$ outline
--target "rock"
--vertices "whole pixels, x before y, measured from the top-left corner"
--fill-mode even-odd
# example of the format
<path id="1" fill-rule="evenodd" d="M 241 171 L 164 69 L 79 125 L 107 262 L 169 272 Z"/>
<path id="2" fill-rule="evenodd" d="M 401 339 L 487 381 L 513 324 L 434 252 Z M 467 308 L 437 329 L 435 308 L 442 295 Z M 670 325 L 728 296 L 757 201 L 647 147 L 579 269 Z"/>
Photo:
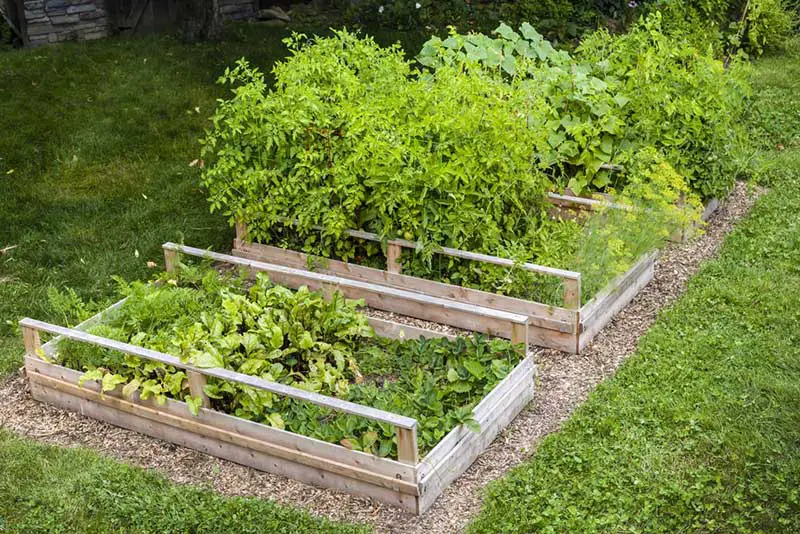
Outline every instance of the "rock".
<path id="1" fill-rule="evenodd" d="M 289 16 L 284 10 L 277 6 L 274 6 L 267 9 L 262 9 L 258 11 L 258 18 L 263 19 L 276 19 L 285 22 L 289 22 L 292 20 Z"/>

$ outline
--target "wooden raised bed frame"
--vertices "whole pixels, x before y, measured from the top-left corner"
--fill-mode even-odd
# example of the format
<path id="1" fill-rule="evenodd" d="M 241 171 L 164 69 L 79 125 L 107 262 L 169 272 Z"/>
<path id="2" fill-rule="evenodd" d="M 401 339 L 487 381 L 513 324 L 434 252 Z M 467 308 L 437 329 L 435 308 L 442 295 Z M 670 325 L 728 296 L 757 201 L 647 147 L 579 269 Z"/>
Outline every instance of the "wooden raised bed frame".
<path id="1" fill-rule="evenodd" d="M 271 263 L 315 273 L 346 277 L 352 280 L 415 292 L 422 295 L 524 315 L 528 318 L 528 343 L 579 354 L 601 329 L 645 287 L 653 277 L 657 251 L 645 255 L 626 272 L 611 282 L 590 301 L 581 306 L 581 273 L 528 263 L 516 264 L 509 259 L 444 247 L 437 252 L 443 255 L 508 267 L 517 267 L 528 271 L 561 279 L 564 286 L 564 306 L 550 305 L 402 274 L 398 260 L 403 248 L 417 249 L 418 243 L 402 239 L 390 240 L 387 244 L 387 271 L 326 258 L 318 260 L 298 251 L 249 242 L 245 225 L 238 222 L 232 255 L 239 257 Z M 431 319 L 426 308 L 412 308 L 396 309 L 390 303 L 374 300 L 366 302 L 370 306 L 423 319 Z M 440 316 L 434 321 L 485 332 L 488 328 L 472 324 L 468 326 L 448 316 Z M 347 234 L 352 237 L 377 242 L 381 241 L 376 234 L 348 229 Z M 491 334 L 510 338 L 507 332 L 491 329 Z M 310 265 L 314 265 L 314 271 L 308 271 Z"/>
<path id="2" fill-rule="evenodd" d="M 535 369 L 532 355 L 525 357 L 474 409 L 475 418 L 482 427 L 478 434 L 459 426 L 452 430 L 423 458 L 419 459 L 415 419 L 219 368 L 201 369 L 185 363 L 173 356 L 90 334 L 85 331 L 122 304 L 124 299 L 73 329 L 58 326 L 27 318 L 20 321 L 26 352 L 24 369 L 34 399 L 215 456 L 308 483 L 376 499 L 419 515 L 427 510 L 446 487 L 470 466 L 496 436 L 533 398 Z M 383 458 L 243 419 L 210 409 L 210 402 L 202 389 L 207 377 L 215 377 L 309 402 L 335 410 L 390 424 L 395 427 L 398 449 L 398 459 Z M 110 392 L 102 392 L 99 382 L 89 381 L 79 386 L 82 372 L 47 362 L 55 353 L 59 339 L 72 339 L 167 364 L 186 371 L 192 395 L 202 397 L 203 405 L 196 417 L 192 415 L 184 402 L 170 399 L 163 405 L 137 397 L 123 398 L 120 387 Z M 175 268 L 178 252 L 241 265 L 255 272 L 279 273 L 288 278 L 293 270 L 166 243 L 165 248 L 168 270 Z M 372 318 L 371 323 L 380 336 L 398 338 L 411 336 L 452 337 L 441 333 Z M 523 316 L 466 306 L 463 314 L 481 314 L 497 322 L 507 322 L 505 329 L 524 335 L 527 319 Z M 346 290 L 351 282 L 326 276 L 323 288 L 332 289 L 339 281 Z M 40 331 L 58 336 L 41 346 Z M 399 300 L 407 293 L 393 290 L 388 293 Z M 371 288 L 380 296 L 388 288 Z M 408 294 L 413 303 L 419 295 Z M 454 303 L 448 303 L 448 309 L 455 310 Z"/>

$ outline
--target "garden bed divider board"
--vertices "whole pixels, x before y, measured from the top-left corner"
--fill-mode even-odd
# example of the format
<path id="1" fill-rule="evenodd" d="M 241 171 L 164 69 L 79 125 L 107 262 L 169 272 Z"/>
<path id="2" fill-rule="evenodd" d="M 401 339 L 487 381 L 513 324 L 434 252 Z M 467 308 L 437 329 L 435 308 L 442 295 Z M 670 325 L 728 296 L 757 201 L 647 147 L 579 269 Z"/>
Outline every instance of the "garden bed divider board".
<path id="1" fill-rule="evenodd" d="M 572 219 L 578 219 L 599 210 L 608 208 L 615 209 L 634 210 L 632 206 L 608 201 L 553 193 L 548 193 L 548 201 L 553 207 L 549 210 L 550 216 Z M 673 242 L 682 243 L 687 241 L 697 234 L 699 225 L 693 222 L 689 227 L 681 229 L 670 236 L 669 240 Z M 719 209 L 721 202 L 715 197 L 706 202 L 700 217 L 701 222 L 708 222 L 714 213 Z"/>
<path id="2" fill-rule="evenodd" d="M 90 417 L 238 463 L 312 484 L 371 498 L 400 507 L 412 513 L 421 514 L 432 504 L 449 482 L 465 470 L 503 428 L 532 399 L 535 369 L 532 355 L 527 356 L 475 407 L 475 417 L 481 424 L 481 432 L 473 433 L 461 427 L 454 428 L 420 463 L 417 453 L 417 420 L 220 368 L 202 369 L 183 363 L 173 356 L 89 334 L 82 330 L 66 328 L 26 318 L 20 322 L 25 344 L 25 372 L 34 399 Z M 55 352 L 57 340 L 65 338 L 96 345 L 184 369 L 189 376 L 213 377 L 244 384 L 393 425 L 397 431 L 399 460 L 384 458 L 243 419 L 203 407 L 195 417 L 184 402 L 169 399 L 161 406 L 152 399 L 142 400 L 136 392 L 129 398 L 122 397 L 120 385 L 115 390 L 103 392 L 99 381 L 78 382 L 83 373 L 46 361 Z M 41 346 L 40 331 L 56 335 L 55 339 Z"/>
<path id="3" fill-rule="evenodd" d="M 626 272 L 608 284 L 594 299 L 580 307 L 580 273 L 530 264 L 516 265 L 529 271 L 560 277 L 566 282 L 574 282 L 575 291 L 566 297 L 565 307 L 550 305 L 402 274 L 397 266 L 388 271 L 330 259 L 317 259 L 300 252 L 262 244 L 248 242 L 246 226 L 238 222 L 233 256 L 306 270 L 312 265 L 314 272 L 345 277 L 355 280 L 416 292 L 431 296 L 528 316 L 527 338 L 530 344 L 556 349 L 571 353 L 579 353 L 612 318 L 614 314 L 626 306 L 645 285 L 652 279 L 657 253 L 646 254 Z M 512 260 L 451 249 L 442 249 L 440 253 L 475 260 L 511 267 L 515 265 Z M 379 242 L 377 235 L 355 230 L 348 232 L 351 236 Z M 389 241 L 389 247 L 416 248 L 416 243 L 404 240 Z M 399 312 L 416 317 L 412 312 Z M 593 317 L 588 323 L 584 317 Z M 610 313 L 597 313 L 602 309 Z M 504 338 L 509 336 L 495 332 Z"/>
<path id="4" fill-rule="evenodd" d="M 251 272 L 262 272 L 267 274 L 273 282 L 294 289 L 304 285 L 312 290 L 322 290 L 325 294 L 338 291 L 347 298 L 364 300 L 367 306 L 437 323 L 449 325 L 463 329 L 511 339 L 515 343 L 528 344 L 528 316 L 519 313 L 503 311 L 492 307 L 481 306 L 382 285 L 250 259 L 172 243 L 163 244 L 165 254 L 177 253 L 239 266 L 247 269 Z M 390 323 L 385 330 L 413 330 L 395 323 Z M 373 321 L 378 325 L 384 321 Z"/>

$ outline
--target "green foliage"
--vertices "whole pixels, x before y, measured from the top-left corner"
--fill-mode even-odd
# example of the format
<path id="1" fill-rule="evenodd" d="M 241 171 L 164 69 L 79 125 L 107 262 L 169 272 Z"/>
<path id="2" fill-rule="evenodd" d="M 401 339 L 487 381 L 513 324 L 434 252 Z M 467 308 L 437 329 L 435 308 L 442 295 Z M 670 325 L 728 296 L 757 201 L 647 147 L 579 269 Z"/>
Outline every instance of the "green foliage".
<path id="1" fill-rule="evenodd" d="M 247 221 L 251 238 L 268 242 L 276 230 L 296 219 L 299 233 L 322 256 L 354 257 L 351 241 L 342 238 L 344 229 L 360 228 L 378 233 L 383 239 L 403 237 L 420 241 L 428 254 L 439 245 L 475 250 L 492 250 L 509 237 L 535 231 L 542 217 L 547 179 L 535 171 L 530 150 L 534 133 L 519 114 L 524 96 L 484 71 L 464 71 L 455 67 L 438 68 L 433 76 L 414 76 L 397 48 L 381 49 L 370 39 L 360 39 L 343 31 L 334 36 L 305 44 L 300 35 L 289 41 L 293 56 L 275 68 L 276 88 L 267 92 L 262 75 L 242 61 L 222 81 L 239 83 L 231 100 L 221 102 L 205 144 L 205 153 L 215 155 L 212 165 L 206 167 L 203 182 L 210 192 L 212 208 Z M 316 242 L 315 226 L 323 227 L 321 242 Z"/>
<path id="2" fill-rule="evenodd" d="M 517 32 L 502 24 L 493 36 L 451 33 L 447 39 L 431 38 L 416 59 L 425 69 L 414 72 L 396 48 L 381 49 L 369 38 L 361 39 L 344 31 L 308 42 L 300 35 L 288 41 L 293 57 L 275 68 L 276 87 L 269 91 L 262 74 L 242 60 L 221 79 L 235 85 L 232 99 L 220 102 L 203 149 L 211 158 L 202 178 L 214 210 L 247 223 L 250 239 L 303 250 L 313 255 L 382 267 L 382 254 L 378 245 L 356 243 L 343 233 L 350 228 L 372 231 L 384 240 L 400 237 L 422 243 L 416 253 L 401 258 L 408 274 L 558 304 L 563 290 L 556 281 L 517 269 L 499 268 L 437 256 L 436 249 L 447 246 L 559 267 L 579 265 L 594 282 L 587 287 L 600 288 L 633 261 L 646 244 L 659 243 L 676 228 L 654 228 L 653 221 L 672 222 L 675 216 L 653 217 L 641 226 L 603 216 L 606 228 L 581 230 L 575 223 L 549 221 L 543 194 L 558 185 L 580 192 L 620 190 L 643 179 L 635 158 L 651 146 L 679 145 L 671 153 L 686 158 L 689 135 L 715 117 L 721 106 L 712 107 L 684 133 L 660 122 L 640 124 L 654 102 L 631 94 L 640 89 L 627 80 L 633 76 L 648 77 L 650 72 L 623 72 L 620 64 L 597 66 L 594 57 L 576 58 L 557 50 L 526 22 Z M 655 183 L 647 198 L 634 199 L 645 210 L 666 210 L 670 200 L 652 198 L 665 190 Z M 630 163 L 633 172 L 611 174 L 611 163 Z M 694 155 L 712 160 L 718 156 L 703 151 L 716 147 L 699 146 Z M 680 94 L 692 112 L 703 112 L 699 104 Z M 608 39 L 607 46 L 627 50 L 629 45 Z M 590 250 L 602 254 L 602 261 L 582 256 Z M 654 28 L 647 28 L 659 42 L 668 40 Z M 706 76 L 710 82 L 726 75 L 716 70 Z M 674 79 L 684 75 L 677 58 Z M 701 191 L 706 182 L 697 177 L 695 190 Z M 672 89 L 666 79 L 656 90 Z M 701 65 L 717 65 L 703 55 Z"/>
<path id="3" fill-rule="evenodd" d="M 488 489 L 484 510 L 471 526 L 470 532 L 790 532 L 800 523 L 800 458 L 796 452 L 800 437 L 800 355 L 796 323 L 800 321 L 798 232 L 800 217 L 795 207 L 799 201 L 800 158 L 797 144 L 777 150 L 773 143 L 763 157 L 779 161 L 785 172 L 772 176 L 775 189 L 760 200 L 749 217 L 727 238 L 719 258 L 706 264 L 674 307 L 665 311 L 640 343 L 638 350 L 611 379 L 600 385 L 562 429 L 542 442 L 534 458 Z M 785 58 L 764 59 L 756 65 L 756 109 L 764 109 L 777 102 L 773 114 L 789 122 L 796 111 L 798 61 Z"/>
<path id="4" fill-rule="evenodd" d="M 735 174 L 737 138 L 742 136 L 740 124 L 749 90 L 747 65 L 735 60 L 727 68 L 709 54 L 695 48 L 679 37 L 671 37 L 663 33 L 660 13 L 655 13 L 635 26 L 628 34 L 615 37 L 601 31 L 589 36 L 580 46 L 578 54 L 581 60 L 596 65 L 614 91 L 619 91 L 629 99 L 626 106 L 626 144 L 636 151 L 649 145 L 657 148 L 674 168 L 686 178 L 692 189 L 704 198 L 724 195 L 731 187 Z"/>
<path id="5" fill-rule="evenodd" d="M 507 79 L 510 92 L 521 95 L 526 122 L 532 133 L 527 141 L 533 147 L 539 169 L 579 194 L 587 189 L 602 189 L 611 183 L 610 172 L 601 166 L 619 158 L 621 136 L 624 132 L 624 109 L 629 97 L 613 91 L 607 82 L 593 74 L 591 64 L 580 64 L 564 51 L 558 51 L 529 24 L 524 23 L 518 33 L 505 25 L 498 27 L 495 38 L 479 34 L 460 35 L 453 33 L 445 40 L 435 37 L 426 43 L 417 59 L 421 64 L 438 73 L 444 66 L 484 72 L 497 79 Z"/>
<path id="6" fill-rule="evenodd" d="M 744 49 L 756 55 L 761 55 L 764 51 L 784 50 L 797 22 L 797 16 L 784 0 L 750 0 L 744 18 L 738 22 L 731 24 L 731 31 L 735 33 L 731 37 L 731 44 Z"/>
<path id="7" fill-rule="evenodd" d="M 636 154 L 630 162 L 626 188 L 616 201 L 632 209 L 621 209 L 607 208 L 587 220 L 583 227 L 568 265 L 570 269 L 583 273 L 582 288 L 587 300 L 605 287 L 610 280 L 626 272 L 636 261 L 649 252 L 662 247 L 674 233 L 700 223 L 699 215 L 702 207 L 697 197 L 693 195 L 683 177 L 651 146 Z"/>
<path id="8" fill-rule="evenodd" d="M 419 439 L 421 453 L 430 450 L 445 434 L 460 423 L 475 428 L 472 409 L 520 360 L 510 342 L 472 338 L 395 341 L 375 338 L 366 316 L 357 311 L 358 301 L 346 301 L 337 291 L 329 301 L 303 287 L 295 291 L 271 284 L 261 273 L 250 287 L 243 278 L 223 276 L 208 268 L 181 265 L 178 277 L 165 273 L 154 283 L 119 284 L 126 301 L 103 322 L 88 329 L 91 333 L 179 356 L 183 361 L 201 368 L 220 367 L 417 418 L 420 422 Z M 396 453 L 394 428 L 353 416 L 337 414 L 312 404 L 279 397 L 269 392 L 211 378 L 204 389 L 216 409 L 262 423 L 383 456 Z M 103 392 L 120 388 L 124 397 L 152 398 L 162 404 L 169 398 L 183 400 L 194 414 L 200 408 L 200 399 L 190 395 L 186 373 L 173 367 L 77 342 L 63 341 L 58 344 L 58 362 L 69 367 L 86 371 L 80 381 L 101 381 Z"/>
<path id="9" fill-rule="evenodd" d="M 783 0 L 707 0 L 688 2 L 669 0 L 658 0 L 649 6 L 649 12 L 660 11 L 664 16 L 664 31 L 671 36 L 680 35 L 690 40 L 700 48 L 707 46 L 713 47 L 718 58 L 724 54 L 732 54 L 740 50 L 753 55 L 758 56 L 767 51 L 779 51 L 784 49 L 796 27 L 797 15 L 790 2 Z"/>

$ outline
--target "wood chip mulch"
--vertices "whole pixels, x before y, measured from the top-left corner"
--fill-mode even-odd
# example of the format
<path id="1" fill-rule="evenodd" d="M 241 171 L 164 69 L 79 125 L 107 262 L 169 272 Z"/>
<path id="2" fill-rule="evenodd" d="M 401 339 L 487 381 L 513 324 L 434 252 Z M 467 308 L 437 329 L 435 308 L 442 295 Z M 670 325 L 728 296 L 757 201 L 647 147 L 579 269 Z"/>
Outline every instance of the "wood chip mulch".
<path id="1" fill-rule="evenodd" d="M 583 355 L 572 355 L 553 350 L 540 350 L 537 355 L 538 372 L 537 389 L 534 400 L 455 483 L 451 485 L 423 517 L 415 517 L 390 506 L 312 486 L 219 459 L 36 402 L 29 396 L 24 379 L 15 375 L 0 383 L 0 426 L 22 436 L 46 443 L 69 447 L 86 447 L 121 461 L 160 472 L 173 482 L 208 487 L 224 495 L 255 496 L 306 509 L 313 514 L 336 520 L 371 524 L 380 532 L 424 533 L 460 531 L 480 509 L 483 488 L 531 455 L 543 437 L 557 430 L 570 414 L 602 380 L 612 375 L 622 362 L 635 351 L 639 339 L 653 323 L 659 311 L 673 302 L 684 292 L 688 281 L 704 261 L 715 256 L 725 236 L 748 211 L 762 191 L 738 182 L 733 192 L 707 226 L 704 234 L 687 243 L 668 245 L 658 260 L 653 281 L 599 334 Z"/>

